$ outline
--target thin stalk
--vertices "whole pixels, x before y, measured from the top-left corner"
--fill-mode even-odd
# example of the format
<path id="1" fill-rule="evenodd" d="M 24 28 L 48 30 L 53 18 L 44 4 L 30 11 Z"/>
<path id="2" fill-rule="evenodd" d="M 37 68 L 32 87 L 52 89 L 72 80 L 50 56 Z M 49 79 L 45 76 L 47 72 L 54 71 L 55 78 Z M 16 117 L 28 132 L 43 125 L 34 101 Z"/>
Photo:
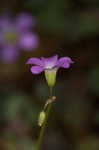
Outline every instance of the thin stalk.
<path id="1" fill-rule="evenodd" d="M 51 109 L 52 104 L 49 104 L 46 111 L 46 117 L 44 122 L 41 128 L 41 129 L 38 141 L 37 146 L 37 150 L 40 150 L 41 144 L 43 139 L 46 126 L 48 119 Z M 52 97 L 52 88 L 50 88 L 50 90 L 49 95 L 51 99 Z"/>

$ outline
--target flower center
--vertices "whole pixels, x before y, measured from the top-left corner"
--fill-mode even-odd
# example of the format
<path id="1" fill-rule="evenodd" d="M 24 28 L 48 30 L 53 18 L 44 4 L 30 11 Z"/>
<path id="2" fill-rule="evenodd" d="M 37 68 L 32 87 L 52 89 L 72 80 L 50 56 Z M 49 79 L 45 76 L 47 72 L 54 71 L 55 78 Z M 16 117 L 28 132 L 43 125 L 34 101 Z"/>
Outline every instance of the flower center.
<path id="1" fill-rule="evenodd" d="M 46 66 L 46 69 L 52 69 L 52 66 Z"/>
<path id="2" fill-rule="evenodd" d="M 50 70 L 53 69 L 54 65 L 53 62 L 48 62 L 45 64 L 45 68 Z"/>
<path id="3" fill-rule="evenodd" d="M 17 33 L 13 31 L 6 31 L 4 34 L 4 38 L 7 43 L 10 44 L 16 44 L 16 43 L 18 39 Z"/>

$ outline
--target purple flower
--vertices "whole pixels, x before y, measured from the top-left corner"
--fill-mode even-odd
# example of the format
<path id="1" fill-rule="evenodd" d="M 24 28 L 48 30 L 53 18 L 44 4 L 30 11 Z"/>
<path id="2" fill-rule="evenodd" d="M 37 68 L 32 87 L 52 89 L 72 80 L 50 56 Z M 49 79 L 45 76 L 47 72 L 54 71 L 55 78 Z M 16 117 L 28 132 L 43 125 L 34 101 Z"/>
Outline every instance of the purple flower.
<path id="1" fill-rule="evenodd" d="M 9 63 L 16 60 L 19 56 L 20 52 L 20 49 L 27 51 L 35 50 L 38 46 L 39 42 L 39 38 L 37 34 L 34 32 L 32 32 L 32 27 L 35 27 L 36 23 L 35 17 L 32 16 L 28 14 L 24 13 L 22 13 L 14 19 L 11 18 L 7 16 L 1 16 L 0 19 L 0 48 L 1 50 L 0 55 L 0 59 L 6 63 Z"/>
<path id="2" fill-rule="evenodd" d="M 71 59 L 70 57 L 63 57 L 59 59 L 58 60 L 58 55 L 55 55 L 55 56 L 48 58 L 41 57 L 40 59 L 38 58 L 34 58 L 34 57 L 29 59 L 26 64 L 30 64 L 35 65 L 31 67 L 31 72 L 34 74 L 39 74 L 43 71 L 52 71 L 56 70 L 57 71 L 60 67 L 68 69 L 70 66 L 70 64 L 74 63 Z"/>

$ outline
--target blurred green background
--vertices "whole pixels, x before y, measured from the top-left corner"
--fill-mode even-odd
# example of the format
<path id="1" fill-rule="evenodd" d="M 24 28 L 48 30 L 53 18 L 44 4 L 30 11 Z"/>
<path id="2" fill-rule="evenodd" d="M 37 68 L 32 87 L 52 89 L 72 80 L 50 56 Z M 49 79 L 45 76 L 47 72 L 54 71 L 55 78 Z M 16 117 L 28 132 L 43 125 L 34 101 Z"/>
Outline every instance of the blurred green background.
<path id="1" fill-rule="evenodd" d="M 31 57 L 42 57 L 40 56 L 48 57 L 57 54 L 61 57 L 64 56 L 70 56 L 75 63 L 71 68 L 67 70 L 61 69 L 58 72 L 56 85 L 53 92 L 56 97 L 56 102 L 53 103 L 53 107 L 47 126 L 42 146 L 42 150 L 99 150 L 99 0 L 52 0 L 48 1 L 44 0 L 4 0 L 0 2 L 0 14 L 9 12 L 13 15 L 16 15 L 22 12 L 28 12 L 37 18 L 37 22 L 36 31 L 40 38 L 40 44 L 37 50 L 30 52 L 21 52 L 21 56 L 19 60 L 14 63 L 10 64 L 0 64 L 0 135 L 0 150 L 36 150 L 36 143 L 39 135 L 40 129 L 37 124 L 39 112 L 42 111 L 43 106 L 45 102 L 49 95 L 49 90 L 44 77 L 43 73 L 37 76 L 33 75 L 30 71 L 30 66 L 25 65 L 26 61 Z"/>

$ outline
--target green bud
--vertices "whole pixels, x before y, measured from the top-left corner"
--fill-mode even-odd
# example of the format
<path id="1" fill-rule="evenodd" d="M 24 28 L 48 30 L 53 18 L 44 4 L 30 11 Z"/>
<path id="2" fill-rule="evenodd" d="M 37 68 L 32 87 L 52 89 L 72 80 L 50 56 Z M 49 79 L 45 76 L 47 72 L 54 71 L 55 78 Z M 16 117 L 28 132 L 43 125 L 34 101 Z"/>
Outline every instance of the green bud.
<path id="1" fill-rule="evenodd" d="M 44 111 L 40 112 L 40 114 L 38 120 L 38 125 L 41 127 L 45 120 L 46 115 Z"/>
<path id="2" fill-rule="evenodd" d="M 45 70 L 45 74 L 46 80 L 48 84 L 49 87 L 53 87 L 54 86 L 56 81 L 56 77 L 57 69 L 52 69 L 54 70 Z"/>

